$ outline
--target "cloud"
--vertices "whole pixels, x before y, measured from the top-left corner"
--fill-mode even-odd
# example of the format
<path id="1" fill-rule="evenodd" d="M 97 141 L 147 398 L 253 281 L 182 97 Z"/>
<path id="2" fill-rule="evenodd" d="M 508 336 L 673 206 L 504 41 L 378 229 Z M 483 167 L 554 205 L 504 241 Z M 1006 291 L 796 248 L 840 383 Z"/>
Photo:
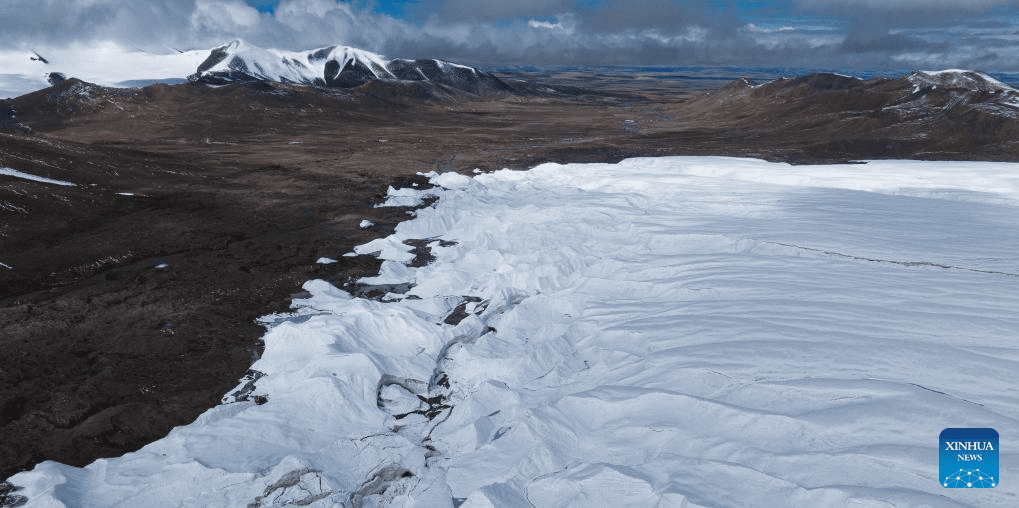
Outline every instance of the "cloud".
<path id="1" fill-rule="evenodd" d="M 289 49 L 307 49 L 334 44 L 348 44 L 391 56 L 444 58 L 477 65 L 552 64 L 768 65 L 818 67 L 893 67 L 936 64 L 943 66 L 979 65 L 987 70 L 1012 68 L 1016 59 L 1019 30 L 1003 20 L 1000 11 L 1019 8 L 1017 0 L 775 0 L 751 3 L 726 0 L 526 0 L 495 2 L 488 0 L 423 0 L 402 11 L 408 14 L 400 20 L 384 13 L 379 0 L 278 0 L 274 13 L 260 12 L 251 5 L 267 3 L 236 0 L 0 0 L 0 50 L 20 50 L 111 42 L 125 48 L 158 51 L 205 48 L 240 37 L 256 45 Z"/>
<path id="2" fill-rule="evenodd" d="M 293 0 L 282 2 L 276 9 L 276 14 L 277 18 L 291 18 L 300 17 L 306 15 L 319 19 L 323 19 L 332 12 L 339 11 L 345 12 L 349 17 L 351 14 L 351 9 L 348 4 L 344 4 L 338 3 L 332 0 Z"/>
<path id="3" fill-rule="evenodd" d="M 947 50 L 950 46 L 945 42 L 929 42 L 917 38 L 894 34 L 888 34 L 875 37 L 867 37 L 860 34 L 852 34 L 839 45 L 839 52 L 850 54 L 873 53 L 904 53 L 927 52 L 941 52 Z"/>
<path id="4" fill-rule="evenodd" d="M 8 44 L 20 42 L 67 42 L 82 37 L 91 37 L 98 27 L 116 17 L 116 5 L 98 4 L 91 2 L 74 1 L 64 2 L 49 0 L 32 1 L 24 0 L 9 0 L 0 4 L 0 30 Z"/>
<path id="5" fill-rule="evenodd" d="M 259 24 L 260 14 L 256 9 L 238 0 L 222 2 L 211 0 L 196 0 L 194 10 L 190 17 L 191 26 L 197 30 L 205 30 L 217 32 L 229 32 L 233 30 L 249 28 Z"/>
<path id="6" fill-rule="evenodd" d="M 532 19 L 528 21 L 528 26 L 534 28 L 557 29 L 564 29 L 563 25 L 557 22 L 555 23 L 549 22 Z"/>
<path id="7" fill-rule="evenodd" d="M 702 14 L 702 2 L 673 2 L 654 0 L 609 0 L 597 9 L 590 9 L 581 14 L 581 21 L 587 29 L 599 32 L 612 32 L 651 29 L 663 30 L 669 32 L 683 29 L 694 23 L 706 24 L 710 21 Z"/>
<path id="8" fill-rule="evenodd" d="M 780 26 L 775 28 L 771 28 L 759 27 L 752 23 L 748 23 L 744 28 L 750 32 L 765 33 L 787 32 L 796 30 L 796 28 L 791 26 Z"/>
<path id="9" fill-rule="evenodd" d="M 74 43 L 115 41 L 125 45 L 150 48 L 176 44 L 190 38 L 188 32 L 189 19 L 196 7 L 195 0 L 167 0 L 160 2 L 140 2 L 128 0 L 3 0 L 0 4 L 0 32 L 3 36 L 0 48 L 64 46 Z"/>
<path id="10" fill-rule="evenodd" d="M 438 18 L 445 20 L 473 21 L 492 22 L 500 20 L 527 17 L 546 17 L 574 10 L 578 2 L 566 0 L 525 0 L 503 1 L 479 0 L 445 0 L 435 13 Z"/>
<path id="11" fill-rule="evenodd" d="M 822 0 L 797 0 L 798 6 L 813 10 L 851 10 L 863 8 L 893 11 L 938 10 L 943 12 L 947 10 L 951 11 L 949 15 L 960 10 L 976 10 L 981 11 L 1002 6 L 1015 5 L 1015 0 L 846 0 L 842 1 Z"/>

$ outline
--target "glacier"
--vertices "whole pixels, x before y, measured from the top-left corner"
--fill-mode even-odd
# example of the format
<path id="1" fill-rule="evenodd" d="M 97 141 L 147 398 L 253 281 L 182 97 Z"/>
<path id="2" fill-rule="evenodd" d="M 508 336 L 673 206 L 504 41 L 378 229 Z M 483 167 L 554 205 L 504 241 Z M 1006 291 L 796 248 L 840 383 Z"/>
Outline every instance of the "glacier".
<path id="1" fill-rule="evenodd" d="M 310 280 L 289 313 L 266 316 L 265 350 L 236 396 L 139 451 L 77 468 L 48 461 L 9 479 L 31 506 L 311 506 L 562 507 L 1015 506 L 1019 483 L 1006 477 L 993 489 L 945 489 L 938 482 L 938 435 L 946 427 L 993 427 L 1000 433 L 1003 474 L 1019 459 L 1019 341 L 1019 165 L 981 162 L 867 161 L 863 164 L 800 166 L 725 157 L 632 158 L 616 164 L 544 164 L 528 170 L 475 175 L 430 173 L 433 189 L 391 189 L 392 205 L 438 196 L 387 237 L 355 249 L 385 258 L 380 274 L 360 282 L 401 289 L 376 300 L 359 298 L 322 280 Z M 427 246 L 436 260 L 416 268 L 408 241 Z"/>

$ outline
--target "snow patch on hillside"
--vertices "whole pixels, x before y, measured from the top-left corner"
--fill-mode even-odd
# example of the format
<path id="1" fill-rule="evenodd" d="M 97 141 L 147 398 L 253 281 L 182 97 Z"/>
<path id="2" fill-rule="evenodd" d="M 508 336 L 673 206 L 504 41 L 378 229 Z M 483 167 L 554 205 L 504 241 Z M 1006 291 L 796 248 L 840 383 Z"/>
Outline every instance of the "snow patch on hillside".
<path id="1" fill-rule="evenodd" d="M 910 76 L 910 80 L 913 84 L 929 88 L 933 88 L 938 86 L 956 88 L 965 88 L 971 91 L 998 92 L 1019 92 L 1014 88 L 980 71 L 956 69 L 947 69 L 939 71 L 921 71 L 915 72 Z"/>
<path id="2" fill-rule="evenodd" d="M 0 175 L 10 176 L 27 180 L 64 186 L 75 186 L 76 184 L 70 182 L 38 176 L 12 169 L 13 168 L 0 167 Z"/>

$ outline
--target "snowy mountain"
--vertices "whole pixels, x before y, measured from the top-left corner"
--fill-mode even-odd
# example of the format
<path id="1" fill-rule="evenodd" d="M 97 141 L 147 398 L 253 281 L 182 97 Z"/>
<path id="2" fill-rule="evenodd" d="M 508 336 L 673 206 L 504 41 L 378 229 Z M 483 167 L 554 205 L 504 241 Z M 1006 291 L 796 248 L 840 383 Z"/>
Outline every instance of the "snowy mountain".
<path id="1" fill-rule="evenodd" d="M 859 110 L 869 105 L 892 108 L 936 95 L 953 97 L 950 107 L 955 107 L 963 101 L 967 103 L 986 103 L 1009 104 L 1013 108 L 1009 110 L 1013 115 L 1019 108 L 1019 91 L 1012 87 L 982 72 L 967 70 L 945 70 L 941 71 L 917 71 L 898 79 L 878 78 L 866 80 L 846 75 L 824 72 L 791 78 L 782 78 L 757 85 L 744 78 L 738 79 L 719 91 L 711 94 L 716 104 L 729 103 L 735 98 L 744 102 L 757 98 L 768 98 L 771 104 L 780 105 L 775 99 L 796 98 L 801 102 L 815 98 L 820 94 L 831 92 L 850 99 L 866 96 L 866 100 L 857 105 L 855 100 L 825 101 L 828 109 Z M 927 101 L 922 104 L 933 108 L 941 106 L 939 101 Z"/>
<path id="2" fill-rule="evenodd" d="M 351 88 L 376 80 L 403 80 L 429 82 L 473 93 L 492 91 L 513 91 L 510 87 L 494 76 L 475 68 L 433 59 L 408 60 L 404 59 L 387 59 L 377 54 L 346 46 L 334 46 L 299 52 L 259 48 L 238 39 L 212 50 L 207 58 L 189 78 L 193 81 L 217 85 L 240 81 L 263 80 L 306 85 Z"/>
<path id="3" fill-rule="evenodd" d="M 980 71 L 951 69 L 939 71 L 915 71 L 907 79 L 919 89 L 932 90 L 937 87 L 966 90 L 976 92 L 1019 94 L 1016 89 Z"/>
<path id="4" fill-rule="evenodd" d="M 39 59 L 35 53 L 9 52 L 0 54 L 0 97 L 14 97 L 47 87 L 47 75 L 54 72 L 106 87 L 139 87 L 156 82 L 169 83 L 185 82 L 185 78 L 211 84 L 223 84 L 236 81 L 262 80 L 320 86 L 355 87 L 372 80 L 399 80 L 429 83 L 476 94 L 494 91 L 513 91 L 507 84 L 489 73 L 470 67 L 440 60 L 426 59 L 415 60 L 387 59 L 378 54 L 345 46 L 333 46 L 307 51 L 291 51 L 258 48 L 239 39 L 210 50 L 195 50 L 165 54 L 127 51 L 110 44 L 84 50 L 77 48 L 45 51 L 45 61 Z"/>

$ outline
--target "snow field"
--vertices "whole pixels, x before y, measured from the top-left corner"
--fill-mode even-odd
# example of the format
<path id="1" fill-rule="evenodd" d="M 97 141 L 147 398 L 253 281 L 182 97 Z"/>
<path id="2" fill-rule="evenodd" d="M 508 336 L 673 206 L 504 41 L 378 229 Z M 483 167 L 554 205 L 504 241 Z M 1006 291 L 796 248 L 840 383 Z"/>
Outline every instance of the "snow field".
<path id="1" fill-rule="evenodd" d="M 195 50 L 179 53 L 168 49 L 165 55 L 128 50 L 113 43 L 99 43 L 88 46 L 73 46 L 65 48 L 39 48 L 40 53 L 48 60 L 48 64 L 29 59 L 35 55 L 30 51 L 0 51 L 0 98 L 11 98 L 48 87 L 46 75 L 51 72 L 61 72 L 69 78 L 74 77 L 103 86 L 114 87 L 142 86 L 148 82 L 183 80 L 194 71 L 209 55 L 209 50 Z"/>
<path id="2" fill-rule="evenodd" d="M 394 234 L 355 249 L 387 258 L 378 277 L 364 279 L 365 284 L 415 284 L 407 293 L 366 301 L 318 280 L 304 284 L 311 297 L 294 301 L 293 314 L 268 316 L 265 355 L 251 367 L 262 373 L 254 392 L 269 401 L 224 404 L 135 453 L 77 468 L 47 462 L 10 479 L 35 506 L 270 506 L 296 501 L 314 506 L 629 506 L 1012 506 L 1019 491 L 1008 465 L 1019 459 L 1019 393 L 1014 386 L 1019 366 L 1019 188 L 1015 164 L 887 161 L 858 165 L 796 166 L 714 156 L 626 160 L 618 164 L 546 164 L 524 172 L 503 171 L 475 176 L 430 174 L 438 189 L 391 191 L 393 205 L 435 194 L 441 199 L 397 227 Z M 1001 434 L 1002 483 L 992 489 L 943 489 L 938 482 L 938 434 L 947 427 L 993 427 Z M 420 268 L 409 268 L 410 239 L 427 239 L 437 261 Z"/>

